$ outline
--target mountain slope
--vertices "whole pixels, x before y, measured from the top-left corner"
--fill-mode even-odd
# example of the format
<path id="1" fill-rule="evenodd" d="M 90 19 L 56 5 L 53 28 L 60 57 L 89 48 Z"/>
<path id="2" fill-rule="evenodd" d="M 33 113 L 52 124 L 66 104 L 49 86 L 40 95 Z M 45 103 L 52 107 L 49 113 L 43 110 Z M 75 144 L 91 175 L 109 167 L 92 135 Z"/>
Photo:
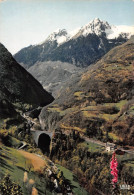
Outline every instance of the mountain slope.
<path id="1" fill-rule="evenodd" d="M 49 55 L 46 57 L 45 55 L 44 58 L 42 60 L 46 61 L 49 60 L 55 61 L 59 60 L 63 62 L 67 62 L 75 65 L 79 67 L 86 67 L 94 63 L 98 60 L 111 49 L 116 46 L 124 43 L 127 39 L 122 38 L 114 39 L 109 41 L 105 36 L 105 35 L 98 36 L 95 34 L 90 34 L 87 36 L 79 36 L 78 38 L 69 40 L 69 41 L 63 44 L 55 50 Z"/>
<path id="2" fill-rule="evenodd" d="M 33 66 L 36 62 L 41 61 L 41 62 L 48 61 L 56 61 L 67 62 L 75 65 L 79 67 L 86 67 L 98 60 L 111 49 L 116 46 L 122 44 L 127 41 L 134 32 L 134 27 L 129 28 L 124 26 L 123 28 L 118 26 L 111 26 L 106 22 L 99 19 L 95 19 L 86 25 L 82 27 L 74 33 L 69 33 L 65 30 L 59 30 L 51 34 L 43 43 L 36 45 L 30 46 L 21 50 L 14 56 L 16 60 L 20 63 L 27 69 L 31 66 Z"/>
<path id="3" fill-rule="evenodd" d="M 46 105 L 52 102 L 53 98 L 50 94 L 46 92 L 38 81 L 34 79 L 32 75 L 31 75 L 21 66 L 16 62 L 12 56 L 2 44 L 0 44 L 0 101 L 3 101 L 3 99 L 11 103 L 18 103 L 27 104 L 35 106 Z"/>
<path id="4" fill-rule="evenodd" d="M 49 36 L 45 41 L 37 45 L 32 45 L 28 47 L 24 48 L 18 52 L 18 53 L 14 55 L 14 58 L 27 69 L 31 66 L 35 64 L 35 63 L 39 61 L 43 61 L 44 57 L 46 57 L 51 54 L 52 51 L 56 49 L 59 45 L 63 43 L 69 39 L 69 36 L 66 30 L 64 29 L 60 29 L 54 32 L 50 35 Z"/>
<path id="5" fill-rule="evenodd" d="M 69 169 L 74 171 L 78 178 L 80 183 L 88 190 L 90 195 L 99 194 L 113 194 L 113 188 L 111 188 L 111 178 L 109 165 L 113 151 L 109 152 L 106 151 L 106 142 L 114 142 L 119 150 L 115 150 L 118 163 L 118 174 L 117 193 L 114 194 L 122 193 L 120 187 L 123 180 L 128 181 L 129 185 L 133 185 L 134 177 L 134 168 L 133 164 L 134 152 L 134 92 L 134 81 L 133 77 L 134 67 L 134 38 L 126 43 L 113 49 L 104 56 L 100 61 L 95 64 L 90 66 L 87 71 L 75 77 L 67 84 L 63 88 L 58 99 L 57 99 L 50 105 L 43 108 L 39 117 L 42 128 L 49 131 L 53 131 L 53 136 L 50 148 L 51 148 L 51 153 L 50 155 L 53 161 L 60 162 Z M 121 146 L 126 145 L 129 149 L 126 153 L 122 151 L 120 153 Z"/>
<path id="6" fill-rule="evenodd" d="M 27 70 L 42 84 L 43 88 L 52 93 L 54 97 L 57 97 L 58 93 L 59 90 L 61 89 L 65 82 L 69 81 L 74 75 L 81 71 L 81 69 L 68 63 L 63 63 L 59 61 L 55 62 L 50 61 L 46 62 L 38 62 L 36 63 Z"/>
<path id="7" fill-rule="evenodd" d="M 113 49 L 100 60 L 96 65 L 90 66 L 89 70 L 80 76 L 76 76 L 68 85 L 64 86 L 60 96 L 54 103 L 46 107 L 45 106 L 40 115 L 40 121 L 44 129 L 48 130 L 57 129 L 65 133 L 73 131 L 79 132 L 89 137 L 95 137 L 103 141 L 109 140 L 113 140 L 113 142 L 120 142 L 133 145 L 134 141 L 132 136 L 134 132 L 133 108 L 134 100 L 133 102 L 134 90 L 133 70 L 134 50 L 134 38 L 124 44 Z"/>

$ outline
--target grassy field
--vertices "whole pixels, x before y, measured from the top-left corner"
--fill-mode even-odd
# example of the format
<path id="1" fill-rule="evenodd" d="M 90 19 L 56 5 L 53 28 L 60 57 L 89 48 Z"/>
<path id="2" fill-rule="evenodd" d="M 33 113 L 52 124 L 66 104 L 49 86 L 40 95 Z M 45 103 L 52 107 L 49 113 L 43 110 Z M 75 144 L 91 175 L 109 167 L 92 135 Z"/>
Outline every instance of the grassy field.
<path id="1" fill-rule="evenodd" d="M 27 152 L 22 150 L 20 150 L 19 153 L 23 155 L 28 161 L 29 159 L 28 163 L 30 161 L 32 165 L 34 171 L 38 171 L 42 170 L 43 167 L 46 167 L 46 163 L 45 160 L 44 160 L 36 155 L 32 153 Z"/>
<path id="2" fill-rule="evenodd" d="M 118 162 L 122 162 L 120 163 L 124 164 L 129 167 L 132 167 L 134 171 L 134 154 L 125 153 L 124 155 L 116 155 L 117 157 Z"/>
<path id="3" fill-rule="evenodd" d="M 72 186 L 73 186 L 73 193 L 76 195 L 88 195 L 88 193 L 80 186 L 78 182 L 75 178 L 75 177 L 71 171 L 62 166 L 58 165 L 57 166 L 62 172 L 63 170 L 63 173 L 64 177 L 70 181 Z"/>
<path id="4" fill-rule="evenodd" d="M 45 190 L 47 195 L 51 195 L 52 194 L 50 191 L 46 190 L 46 182 L 44 177 L 39 177 L 38 173 L 37 172 L 42 170 L 43 167 L 45 167 L 47 162 L 42 159 L 34 154 L 26 152 L 22 150 L 17 150 L 13 148 L 7 147 L 3 145 L 0 145 L 0 167 L 1 167 L 0 171 L 0 175 L 1 177 L 7 173 L 10 175 L 12 180 L 16 183 L 20 185 L 22 189 L 24 195 L 28 195 L 27 189 L 26 188 L 23 183 L 24 173 L 26 170 L 28 173 L 28 177 L 29 181 L 31 179 L 35 181 L 35 185 L 34 185 L 38 191 L 39 195 L 44 195 Z M 73 193 L 77 195 L 87 195 L 88 193 L 81 187 L 76 179 L 72 173 L 72 172 L 67 169 L 63 167 L 58 165 L 58 167 L 62 172 L 63 170 L 64 176 L 67 180 L 68 179 L 73 187 Z"/>
<path id="5" fill-rule="evenodd" d="M 106 149 L 102 146 L 98 144 L 90 142 L 85 142 L 87 141 L 84 142 L 79 144 L 78 147 L 83 147 L 81 148 L 87 147 L 88 149 L 88 151 L 93 152 L 101 152 L 105 150 Z"/>
<path id="6" fill-rule="evenodd" d="M 31 168 L 33 167 L 30 171 L 28 171 L 29 167 L 29 163 L 30 163 L 29 159 L 25 158 L 23 154 L 22 154 L 18 151 L 15 149 L 3 146 L 4 145 L 0 145 L 0 165 L 1 169 L 0 170 L 0 174 L 1 176 L 7 173 L 10 174 L 12 180 L 19 184 L 22 188 L 24 195 L 27 195 L 27 191 L 24 186 L 23 183 L 23 181 L 25 169 L 28 173 L 28 178 L 34 180 L 35 182 L 35 186 L 37 189 L 40 195 L 44 195 L 44 192 L 46 187 L 46 183 L 44 178 L 40 178 L 36 171 L 34 169 L 34 165 L 31 164 Z M 51 194 L 48 190 L 47 193 L 48 195 Z"/>

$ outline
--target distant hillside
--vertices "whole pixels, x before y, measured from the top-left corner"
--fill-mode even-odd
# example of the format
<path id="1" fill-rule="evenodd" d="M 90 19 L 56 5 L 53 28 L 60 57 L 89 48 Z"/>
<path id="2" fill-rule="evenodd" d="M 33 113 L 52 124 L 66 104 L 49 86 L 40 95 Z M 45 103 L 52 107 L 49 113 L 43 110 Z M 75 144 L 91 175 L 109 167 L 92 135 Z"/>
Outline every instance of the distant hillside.
<path id="1" fill-rule="evenodd" d="M 94 137 L 103 141 L 109 140 L 110 141 L 132 145 L 134 145 L 134 139 L 133 135 L 134 131 L 134 99 L 133 101 L 134 93 L 134 89 L 133 70 L 134 66 L 133 62 L 134 58 L 134 37 L 126 43 L 113 49 L 109 52 L 96 64 L 89 67 L 89 70 L 82 74 L 73 78 L 69 83 L 64 86 L 58 99 L 53 102 L 50 106 L 44 107 L 40 115 L 40 121 L 44 129 L 48 130 L 52 130 L 57 129 L 65 133 L 73 131 L 81 133 L 89 137 Z"/>
<path id="2" fill-rule="evenodd" d="M 90 22 L 86 25 L 82 27 L 74 33 L 69 33 L 64 29 L 54 32 L 43 42 L 37 45 L 32 45 L 28 47 L 24 48 L 14 55 L 15 59 L 20 63 L 27 69 L 32 66 L 39 61 L 41 62 L 48 61 L 56 61 L 67 62 L 75 65 L 79 67 L 86 67 L 93 63 L 94 63 L 107 53 L 111 49 L 116 46 L 120 45 L 127 41 L 133 33 L 132 32 L 133 29 L 129 27 L 130 32 L 125 30 L 120 26 L 113 26 L 108 24 L 108 22 L 102 21 L 97 18 Z"/>
<path id="3" fill-rule="evenodd" d="M 44 106 L 52 102 L 53 98 L 49 93 L 45 91 L 39 82 L 33 78 L 33 76 L 28 73 L 25 69 L 16 62 L 12 56 L 5 47 L 1 44 L 0 45 L 0 102 L 1 110 L 3 109 L 4 112 L 8 112 L 8 108 L 12 108 L 13 107 L 9 104 L 18 104 L 23 105 L 25 104 L 35 106 Z"/>
<path id="4" fill-rule="evenodd" d="M 43 88 L 52 93 L 53 96 L 56 97 L 58 96 L 58 93 L 65 83 L 70 80 L 77 74 L 82 71 L 81 69 L 73 65 L 68 63 L 64 63 L 59 61 L 54 62 L 50 61 L 46 62 L 38 62 L 34 65 L 29 68 L 28 71 L 42 84 Z"/>

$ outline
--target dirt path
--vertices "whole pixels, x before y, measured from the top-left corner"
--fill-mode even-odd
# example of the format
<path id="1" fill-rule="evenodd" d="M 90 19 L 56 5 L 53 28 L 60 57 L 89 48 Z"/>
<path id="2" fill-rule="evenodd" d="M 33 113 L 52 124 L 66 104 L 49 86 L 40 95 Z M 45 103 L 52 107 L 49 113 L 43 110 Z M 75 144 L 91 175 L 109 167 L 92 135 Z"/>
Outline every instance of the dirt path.
<path id="1" fill-rule="evenodd" d="M 22 150 L 17 151 L 20 152 L 25 158 L 30 160 L 33 166 L 35 171 L 40 170 L 44 167 L 46 166 L 46 162 L 40 157 L 32 153 L 27 152 Z"/>

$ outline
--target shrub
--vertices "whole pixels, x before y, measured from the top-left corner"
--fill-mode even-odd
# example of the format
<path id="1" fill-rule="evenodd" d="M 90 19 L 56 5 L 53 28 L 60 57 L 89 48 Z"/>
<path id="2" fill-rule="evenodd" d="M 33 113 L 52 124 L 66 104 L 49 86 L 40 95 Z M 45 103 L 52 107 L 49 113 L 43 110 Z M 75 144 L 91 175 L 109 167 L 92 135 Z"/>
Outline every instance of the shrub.
<path id="1" fill-rule="evenodd" d="M 15 195 L 22 195 L 22 191 L 20 186 L 11 180 L 9 174 L 6 174 L 0 182 L 0 191 L 2 195 L 12 195 L 10 194 Z"/>

